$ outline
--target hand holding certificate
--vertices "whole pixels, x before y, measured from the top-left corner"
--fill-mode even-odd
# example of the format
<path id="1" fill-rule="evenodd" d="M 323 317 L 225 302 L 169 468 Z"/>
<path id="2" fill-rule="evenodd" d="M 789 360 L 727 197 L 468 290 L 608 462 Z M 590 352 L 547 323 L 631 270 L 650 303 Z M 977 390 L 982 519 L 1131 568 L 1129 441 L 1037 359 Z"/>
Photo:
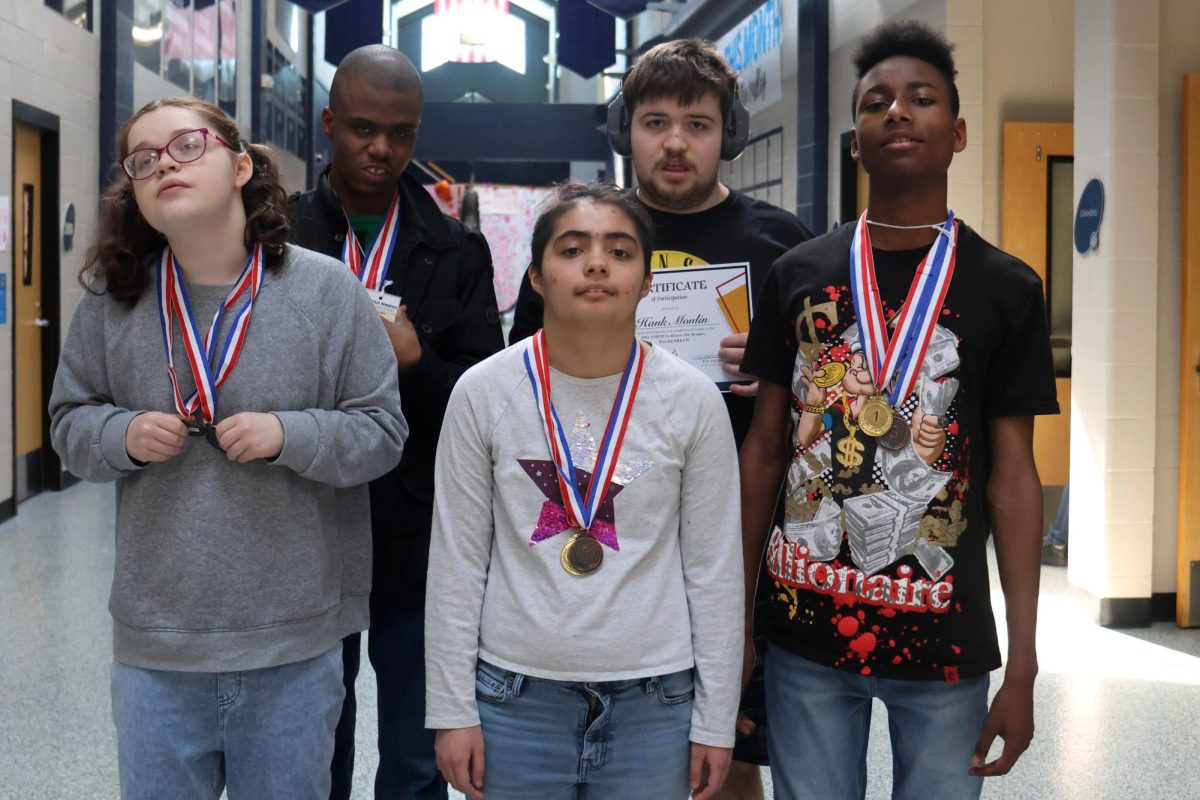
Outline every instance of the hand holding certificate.
<path id="1" fill-rule="evenodd" d="M 735 382 L 724 368 L 719 354 L 722 339 L 733 334 L 748 332 L 751 316 L 748 263 L 736 263 L 690 268 L 674 268 L 655 271 L 650 293 L 638 305 L 637 330 L 638 336 L 683 358 L 713 380 L 724 392 Z"/>

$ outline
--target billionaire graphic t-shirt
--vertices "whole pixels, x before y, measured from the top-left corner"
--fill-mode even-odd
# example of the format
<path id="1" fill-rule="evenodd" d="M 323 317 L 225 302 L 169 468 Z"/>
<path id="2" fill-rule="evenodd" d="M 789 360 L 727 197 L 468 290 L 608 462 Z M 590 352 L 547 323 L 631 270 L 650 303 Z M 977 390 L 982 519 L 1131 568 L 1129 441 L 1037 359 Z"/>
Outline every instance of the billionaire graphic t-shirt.
<path id="1" fill-rule="evenodd" d="M 724 201 L 706 210 L 694 213 L 672 213 L 645 206 L 654 224 L 651 266 L 656 270 L 684 267 L 748 262 L 752 302 L 755 308 L 771 264 L 792 247 L 811 238 L 811 233 L 794 215 L 785 210 L 735 191 L 731 191 Z M 521 285 L 509 339 L 510 344 L 533 334 L 541 325 L 543 309 L 541 298 L 533 291 L 527 275 Z M 725 392 L 724 398 L 738 446 L 748 429 L 755 400 Z"/>
<path id="2" fill-rule="evenodd" d="M 873 391 L 850 290 L 849 250 L 855 226 L 848 225 L 793 249 L 776 263 L 764 284 L 742 369 L 792 390 L 791 458 L 781 503 L 767 545 L 768 638 L 773 644 L 824 665 L 889 678 L 957 681 L 985 673 L 1000 665 L 986 561 L 987 518 L 985 493 L 989 476 L 988 421 L 994 417 L 1058 413 L 1042 281 L 1028 266 L 988 244 L 966 225 L 960 223 L 955 271 L 911 395 L 898 404 L 894 422 L 908 432 L 900 447 L 889 449 L 863 430 L 860 412 Z M 909 251 L 872 251 L 884 314 L 890 331 L 928 247 Z"/>

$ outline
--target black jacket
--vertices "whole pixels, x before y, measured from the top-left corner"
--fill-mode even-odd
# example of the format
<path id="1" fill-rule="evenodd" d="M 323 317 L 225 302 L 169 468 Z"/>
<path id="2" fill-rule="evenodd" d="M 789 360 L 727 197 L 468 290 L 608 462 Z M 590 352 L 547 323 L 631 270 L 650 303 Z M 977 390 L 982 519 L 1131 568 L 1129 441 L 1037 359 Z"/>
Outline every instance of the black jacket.
<path id="1" fill-rule="evenodd" d="M 402 408 L 411 430 L 399 467 L 370 484 L 374 554 L 373 606 L 423 604 L 432 510 L 434 460 L 438 438 L 450 392 L 465 369 L 503 348 L 490 252 L 483 235 L 444 215 L 417 181 L 405 174 L 399 181 L 401 228 L 387 273 L 388 291 L 401 296 L 424 349 L 420 361 L 399 379 Z M 349 223 L 329 182 L 328 169 L 319 177 L 317 189 L 291 197 L 291 242 L 339 259 Z"/>

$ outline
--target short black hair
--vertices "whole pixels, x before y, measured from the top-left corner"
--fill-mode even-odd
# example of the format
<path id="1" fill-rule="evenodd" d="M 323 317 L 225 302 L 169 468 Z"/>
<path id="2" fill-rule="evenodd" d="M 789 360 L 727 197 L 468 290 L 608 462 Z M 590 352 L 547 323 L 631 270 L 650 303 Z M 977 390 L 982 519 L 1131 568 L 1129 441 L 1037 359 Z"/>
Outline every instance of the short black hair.
<path id="1" fill-rule="evenodd" d="M 952 54 L 954 47 L 945 37 L 926 24 L 913 20 L 895 20 L 878 26 L 863 38 L 853 56 L 853 64 L 856 70 L 856 81 L 852 97 L 852 117 L 856 117 L 859 85 L 866 73 L 881 62 L 891 57 L 904 56 L 915 58 L 927 63 L 934 67 L 949 87 L 951 112 L 956 119 L 959 114 L 959 95 L 955 80 L 957 72 Z"/>
<path id="2" fill-rule="evenodd" d="M 361 80 L 365 81 L 374 88 L 399 93 L 415 93 L 423 97 L 423 90 L 418 70 L 408 57 L 398 50 L 386 45 L 374 44 L 360 47 L 347 54 L 337 66 L 329 91 L 329 105 L 336 111 L 338 107 L 338 102 L 346 84 Z"/>
<path id="3" fill-rule="evenodd" d="M 585 201 L 607 205 L 621 212 L 633 223 L 644 261 L 645 274 L 650 274 L 653 223 L 644 207 L 633 195 L 609 183 L 601 182 L 586 183 L 578 180 L 569 180 L 555 186 L 554 190 L 544 202 L 534 226 L 531 239 L 531 268 L 540 275 L 545 250 L 556 225 L 560 218 L 579 203 Z"/>

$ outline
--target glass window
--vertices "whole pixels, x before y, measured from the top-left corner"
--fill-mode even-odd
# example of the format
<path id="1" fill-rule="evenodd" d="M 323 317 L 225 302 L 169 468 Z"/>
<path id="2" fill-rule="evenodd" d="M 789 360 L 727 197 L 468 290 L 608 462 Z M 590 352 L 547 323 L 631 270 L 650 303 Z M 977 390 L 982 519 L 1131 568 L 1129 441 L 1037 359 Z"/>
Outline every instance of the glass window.
<path id="1" fill-rule="evenodd" d="M 190 93 L 192 89 L 191 83 L 193 58 L 193 20 L 191 0 L 169 0 L 165 4 L 163 15 L 163 34 L 162 45 L 163 77 Z"/>
<path id="2" fill-rule="evenodd" d="M 76 26 L 88 31 L 92 31 L 93 19 L 93 0 L 44 0 L 44 5 L 58 12 Z"/>
<path id="3" fill-rule="evenodd" d="M 304 67 L 307 27 L 311 22 L 311 16 L 287 0 L 273 0 L 273 8 L 267 7 L 268 18 L 271 22 L 263 54 L 263 74 L 271 79 L 263 83 L 271 88 L 263 90 L 263 137 L 281 150 L 285 150 L 300 158 L 307 158 L 308 139 L 305 134 L 306 126 L 304 103 L 308 80 Z"/>
<path id="4" fill-rule="evenodd" d="M 1071 373 L 1073 244 L 1074 211 L 1073 206 L 1073 157 L 1051 157 L 1049 165 L 1049 220 L 1047 286 L 1050 334 L 1056 374 L 1060 377 L 1069 377 Z"/>
<path id="5" fill-rule="evenodd" d="M 231 115 L 236 112 L 236 0 L 134 0 L 132 34 L 134 60 L 147 69 L 169 80 L 185 92 L 208 101 L 217 102 Z"/>
<path id="6" fill-rule="evenodd" d="M 133 25 L 132 29 L 133 53 L 135 61 L 156 74 L 162 73 L 163 8 L 163 0 L 135 0 L 133 8 Z"/>
<path id="7" fill-rule="evenodd" d="M 216 85 L 217 55 L 219 40 L 218 7 L 214 4 L 205 5 L 201 0 L 194 11 L 193 22 L 193 54 L 192 71 L 193 79 L 192 94 L 196 97 L 212 102 L 216 102 Z"/>
<path id="8" fill-rule="evenodd" d="M 219 55 L 217 96 L 219 104 L 230 115 L 236 115 L 236 79 L 237 29 L 236 0 L 219 0 L 218 28 L 219 34 Z"/>

